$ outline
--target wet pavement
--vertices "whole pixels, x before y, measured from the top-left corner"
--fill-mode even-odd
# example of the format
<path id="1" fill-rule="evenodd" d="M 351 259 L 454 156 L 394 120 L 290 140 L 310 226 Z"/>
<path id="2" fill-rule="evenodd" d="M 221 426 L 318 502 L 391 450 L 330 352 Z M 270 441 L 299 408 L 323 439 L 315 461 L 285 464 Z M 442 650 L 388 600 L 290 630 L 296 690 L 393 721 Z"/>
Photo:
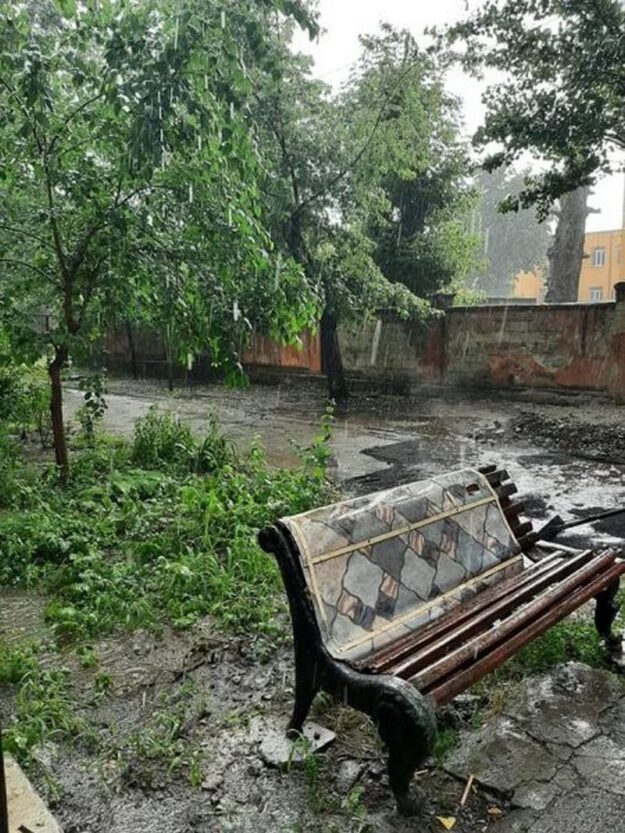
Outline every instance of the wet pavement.
<path id="1" fill-rule="evenodd" d="M 445 769 L 464 781 L 472 774 L 481 787 L 510 798 L 514 809 L 497 826 L 500 833 L 619 833 L 625 830 L 625 724 L 625 684 L 614 675 L 576 663 L 570 663 L 540 677 L 529 678 L 520 685 L 515 695 L 504 704 L 500 714 L 492 718 L 476 731 L 465 733 L 459 747 L 446 762 Z"/>
<path id="2" fill-rule="evenodd" d="M 466 466 L 480 466 L 495 462 L 505 467 L 517 485 L 530 517 L 541 522 L 558 513 L 566 520 L 581 517 L 590 511 L 625 506 L 625 459 L 607 460 L 602 452 L 594 460 L 585 446 L 583 458 L 561 449 L 538 444 L 532 437 L 515 434 L 512 425 L 521 412 L 581 421 L 590 435 L 600 426 L 619 425 L 623 420 L 624 408 L 599 402 L 577 407 L 518 404 L 495 399 L 433 398 L 420 400 L 370 395 L 353 400 L 347 413 L 336 413 L 333 430 L 331 471 L 348 493 L 363 494 Z M 104 429 L 130 437 L 135 419 L 146 414 L 152 405 L 174 414 L 199 433 L 205 427 L 208 414 L 216 414 L 224 430 L 245 449 L 258 437 L 273 465 L 291 465 L 297 462 L 297 447 L 309 444 L 318 432 L 324 409 L 323 392 L 315 385 L 252 386 L 238 391 L 212 386 L 177 389 L 173 394 L 155 382 L 112 379 L 109 383 Z M 618 544 L 625 540 L 625 516 L 576 529 L 560 540 L 576 545 L 594 542 Z M 80 406 L 81 392 L 69 389 L 66 395 L 68 417 Z"/>

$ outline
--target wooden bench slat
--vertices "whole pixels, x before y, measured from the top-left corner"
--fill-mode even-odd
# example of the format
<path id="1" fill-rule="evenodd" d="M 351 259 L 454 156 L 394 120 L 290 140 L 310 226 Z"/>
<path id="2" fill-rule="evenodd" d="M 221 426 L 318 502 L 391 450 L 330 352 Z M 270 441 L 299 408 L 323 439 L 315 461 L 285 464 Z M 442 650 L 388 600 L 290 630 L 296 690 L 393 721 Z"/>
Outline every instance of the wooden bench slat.
<path id="1" fill-rule="evenodd" d="M 536 564 L 519 574 L 479 592 L 476 596 L 453 609 L 446 615 L 412 633 L 408 634 L 376 652 L 359 663 L 359 667 L 378 673 L 384 673 L 396 662 L 428 644 L 474 616 L 482 610 L 507 595 L 521 589 L 544 572 L 553 568 L 554 563 L 561 563 L 561 554 L 553 552 Z"/>
<path id="2" fill-rule="evenodd" d="M 443 705 L 517 653 L 526 645 L 541 635 L 552 626 L 595 597 L 608 585 L 625 574 L 625 562 L 617 562 L 607 571 L 597 576 L 589 583 L 568 594 L 558 605 L 552 606 L 531 622 L 523 625 L 521 630 L 505 639 L 502 645 L 500 639 L 487 653 L 447 679 L 424 689 L 425 693 L 438 705 Z"/>
<path id="3" fill-rule="evenodd" d="M 450 649 L 485 631 L 498 621 L 509 615 L 550 587 L 562 582 L 571 577 L 583 567 L 593 560 L 593 552 L 586 551 L 573 558 L 567 559 L 534 576 L 534 580 L 527 582 L 521 587 L 519 581 L 516 588 L 471 617 L 466 621 L 426 647 L 403 661 L 390 666 L 389 672 L 398 676 L 411 677 L 422 668 L 430 667 L 434 661 L 448 654 Z"/>
<path id="4" fill-rule="evenodd" d="M 510 480 L 510 476 L 508 472 L 504 469 L 496 469 L 491 473 L 485 473 L 486 478 L 492 487 L 500 486 L 504 482 Z"/>
<path id="5" fill-rule="evenodd" d="M 610 552 L 593 559 L 590 563 L 583 566 L 567 579 L 550 589 L 484 634 L 460 646 L 457 650 L 427 667 L 415 675 L 410 676 L 411 682 L 421 690 L 426 690 L 453 673 L 466 662 L 475 663 L 480 654 L 509 637 L 520 627 L 531 621 L 549 609 L 557 606 L 563 599 L 572 594 L 581 585 L 587 582 L 594 581 L 598 574 L 608 572 L 615 563 L 615 553 Z"/>

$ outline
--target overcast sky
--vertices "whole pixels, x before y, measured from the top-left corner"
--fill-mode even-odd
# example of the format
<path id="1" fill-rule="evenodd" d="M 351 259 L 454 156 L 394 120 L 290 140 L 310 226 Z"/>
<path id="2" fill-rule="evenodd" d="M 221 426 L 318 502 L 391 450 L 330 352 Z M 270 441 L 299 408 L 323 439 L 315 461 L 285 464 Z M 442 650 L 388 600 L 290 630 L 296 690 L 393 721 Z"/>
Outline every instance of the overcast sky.
<path id="1" fill-rule="evenodd" d="M 317 42 L 311 42 L 303 35 L 297 37 L 295 45 L 298 50 L 311 54 L 315 61 L 315 74 L 337 88 L 346 80 L 351 66 L 357 59 L 360 52 L 358 34 L 376 32 L 381 21 L 408 28 L 419 41 L 425 27 L 453 22 L 466 14 L 467 7 L 474 9 L 480 0 L 386 0 L 319 0 L 322 27 L 326 30 Z M 602 212 L 588 218 L 588 230 L 613 229 L 622 226 L 624 176 L 620 174 L 605 179 L 597 185 L 591 204 Z M 472 133 L 481 121 L 483 110 L 481 103 L 481 88 L 477 81 L 455 70 L 448 79 L 449 89 L 463 100 L 467 130 Z"/>

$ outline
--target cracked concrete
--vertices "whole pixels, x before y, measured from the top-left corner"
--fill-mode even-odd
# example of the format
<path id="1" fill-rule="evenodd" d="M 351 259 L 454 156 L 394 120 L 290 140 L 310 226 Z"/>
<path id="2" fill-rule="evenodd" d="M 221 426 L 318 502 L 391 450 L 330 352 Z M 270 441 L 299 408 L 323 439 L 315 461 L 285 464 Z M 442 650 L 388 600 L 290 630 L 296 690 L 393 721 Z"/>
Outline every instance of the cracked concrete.
<path id="1" fill-rule="evenodd" d="M 609 673 L 577 663 L 568 663 L 543 676 L 530 678 L 520 684 L 517 694 L 508 700 L 500 713 L 475 732 L 465 734 L 459 747 L 446 762 L 446 770 L 464 780 L 472 774 L 483 787 L 510 799 L 513 810 L 499 825 L 500 833 L 593 833 L 622 833 L 625 829 L 625 723 L 625 684 L 621 679 Z"/>

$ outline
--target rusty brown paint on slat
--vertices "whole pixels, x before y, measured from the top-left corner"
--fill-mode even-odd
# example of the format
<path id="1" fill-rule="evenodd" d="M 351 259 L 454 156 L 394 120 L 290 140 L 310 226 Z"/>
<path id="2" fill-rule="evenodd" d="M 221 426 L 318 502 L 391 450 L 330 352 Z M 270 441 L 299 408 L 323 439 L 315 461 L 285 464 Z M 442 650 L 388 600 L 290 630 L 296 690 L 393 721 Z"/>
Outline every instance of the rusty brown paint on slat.
<path id="1" fill-rule="evenodd" d="M 502 505 L 502 510 L 504 514 L 509 521 L 514 518 L 518 519 L 518 516 L 524 511 L 525 507 L 523 503 L 519 502 L 511 502 L 508 500 L 507 504 L 504 508 Z M 500 499 L 500 506 L 502 502 Z"/>
<path id="2" fill-rule="evenodd" d="M 600 593 L 616 579 L 625 573 L 625 563 L 616 563 L 606 572 L 598 576 L 591 582 L 568 596 L 532 622 L 524 625 L 523 629 L 508 639 L 501 645 L 447 680 L 425 691 L 430 699 L 438 706 L 445 704 L 496 668 L 526 645 L 541 635 L 551 627 Z"/>
<path id="3" fill-rule="evenodd" d="M 498 584 L 484 590 L 470 600 L 455 608 L 448 614 L 440 619 L 418 630 L 377 651 L 363 662 L 362 667 L 375 672 L 382 672 L 395 662 L 414 651 L 422 648 L 432 641 L 475 615 L 486 607 L 509 594 L 517 591 L 546 571 L 553 569 L 554 562 L 561 563 L 562 554 L 554 551 L 536 565 L 526 569 L 523 573 L 505 580 Z"/>
<path id="4" fill-rule="evenodd" d="M 484 635 L 465 644 L 449 655 L 410 677 L 412 682 L 420 689 L 427 689 L 451 674 L 466 663 L 475 661 L 479 655 L 484 653 L 511 635 L 523 624 L 531 621 L 548 609 L 555 606 L 585 582 L 593 580 L 598 572 L 609 569 L 614 562 L 615 554 L 611 552 L 594 559 L 556 587 L 548 591 Z"/>
<path id="5" fill-rule="evenodd" d="M 491 486 L 496 487 L 502 485 L 506 481 L 510 481 L 510 475 L 505 469 L 501 469 L 485 475 Z"/>
<path id="6" fill-rule="evenodd" d="M 444 657 L 459 644 L 466 644 L 468 639 L 490 631 L 495 623 L 504 619 L 551 586 L 564 581 L 575 574 L 593 559 L 592 551 L 587 551 L 574 558 L 568 559 L 554 566 L 540 575 L 520 589 L 510 593 L 430 644 L 416 656 L 409 657 L 389 669 L 389 673 L 397 676 L 413 678 L 420 669 L 427 669 L 435 662 Z"/>
<path id="7" fill-rule="evenodd" d="M 533 532 L 533 526 L 531 522 L 527 521 L 527 522 L 520 523 L 517 525 L 512 525 L 513 531 L 517 540 L 524 537 Z"/>
<path id="8" fill-rule="evenodd" d="M 514 483 L 510 482 L 501 485 L 495 490 L 499 498 L 502 499 L 510 496 L 518 492 L 518 488 Z"/>

